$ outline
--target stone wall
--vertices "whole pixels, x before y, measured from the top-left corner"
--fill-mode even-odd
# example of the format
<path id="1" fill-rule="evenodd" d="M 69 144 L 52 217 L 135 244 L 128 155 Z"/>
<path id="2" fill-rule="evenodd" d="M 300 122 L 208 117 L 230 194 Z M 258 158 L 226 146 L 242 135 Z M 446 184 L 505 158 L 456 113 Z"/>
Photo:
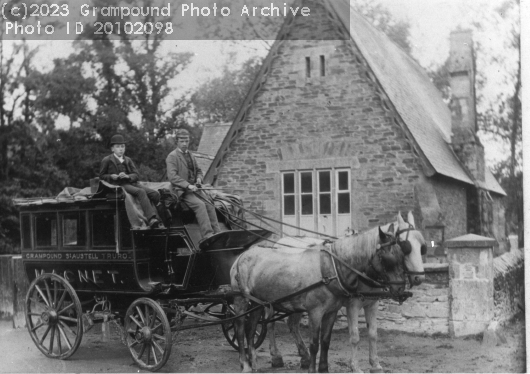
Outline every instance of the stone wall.
<path id="1" fill-rule="evenodd" d="M 280 171 L 304 168 L 305 162 L 309 160 L 313 166 L 316 158 L 328 160 L 333 167 L 351 167 L 352 205 L 352 227 L 360 231 L 394 220 L 397 211 L 414 210 L 414 186 L 422 174 L 419 157 L 415 155 L 401 128 L 383 107 L 377 91 L 377 85 L 369 76 L 360 53 L 350 41 L 336 40 L 306 41 L 302 40 L 286 40 L 279 48 L 278 56 L 273 60 L 270 72 L 241 127 L 239 135 L 233 140 L 220 168 L 216 184 L 246 190 L 242 195 L 248 208 L 277 219 L 281 218 Z M 311 2 L 312 15 L 317 13 L 320 21 L 304 22 L 303 17 L 295 17 L 291 39 L 299 39 L 320 37 L 324 39 L 336 38 L 336 30 L 320 3 Z M 348 150 L 348 154 L 341 158 L 347 164 L 341 165 L 336 155 L 324 154 L 315 155 L 318 143 L 328 143 L 327 149 Z M 318 66 L 321 54 L 326 59 L 326 76 L 320 76 Z M 313 67 L 311 77 L 306 77 L 306 57 L 310 57 Z M 283 169 L 285 161 L 290 161 L 289 169 Z M 290 146 L 301 147 L 295 152 L 291 152 Z"/>
<path id="2" fill-rule="evenodd" d="M 504 322 L 510 319 L 518 313 L 524 310 L 525 304 L 524 275 L 524 255 L 522 251 L 517 249 L 513 250 L 494 259 L 493 263 L 494 267 L 494 319 L 500 322 Z"/>
<path id="3" fill-rule="evenodd" d="M 433 183 L 441 210 L 444 217 L 445 226 L 442 241 L 463 235 L 467 233 L 467 199 L 466 192 L 468 188 L 466 184 L 457 182 L 449 182 L 445 177 L 433 177 Z"/>

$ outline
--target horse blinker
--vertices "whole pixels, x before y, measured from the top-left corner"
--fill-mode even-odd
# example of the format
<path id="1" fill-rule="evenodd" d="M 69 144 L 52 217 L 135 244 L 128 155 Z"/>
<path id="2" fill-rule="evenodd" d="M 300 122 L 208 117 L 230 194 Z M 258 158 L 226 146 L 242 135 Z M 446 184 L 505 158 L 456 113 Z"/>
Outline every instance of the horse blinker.
<path id="1" fill-rule="evenodd" d="M 412 251 L 412 247 L 409 241 L 407 240 L 405 241 L 403 241 L 399 242 L 399 245 L 404 254 L 405 255 L 409 255 Z"/>
<path id="2" fill-rule="evenodd" d="M 427 247 L 425 243 L 421 245 L 421 254 L 422 256 L 426 255 L 427 251 Z"/>

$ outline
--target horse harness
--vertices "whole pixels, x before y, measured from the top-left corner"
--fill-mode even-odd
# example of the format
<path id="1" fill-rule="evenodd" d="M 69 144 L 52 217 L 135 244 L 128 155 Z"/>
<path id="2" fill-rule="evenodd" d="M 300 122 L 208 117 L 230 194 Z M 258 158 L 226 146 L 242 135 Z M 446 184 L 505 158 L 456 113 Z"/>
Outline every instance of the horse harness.
<path id="1" fill-rule="evenodd" d="M 415 230 L 414 226 L 409 223 L 409 227 L 400 230 L 398 229 L 395 235 L 396 239 L 396 242 L 400 247 L 405 255 L 409 255 L 412 250 L 410 243 L 408 240 L 409 232 Z M 409 275 L 425 275 L 425 272 L 416 272 L 405 270 L 405 273 Z M 425 255 L 427 249 L 423 243 L 421 246 L 421 255 Z M 405 232 L 407 233 L 405 240 L 400 240 L 400 235 Z"/>

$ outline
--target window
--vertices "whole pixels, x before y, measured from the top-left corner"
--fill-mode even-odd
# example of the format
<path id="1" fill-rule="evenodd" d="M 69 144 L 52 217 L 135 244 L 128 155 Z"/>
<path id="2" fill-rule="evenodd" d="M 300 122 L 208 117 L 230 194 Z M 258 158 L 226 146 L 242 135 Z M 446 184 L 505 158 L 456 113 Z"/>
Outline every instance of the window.
<path id="1" fill-rule="evenodd" d="M 31 234 L 30 215 L 23 215 L 22 218 L 22 233 L 21 231 L 22 247 L 24 249 L 31 249 L 32 246 L 31 241 Z"/>
<path id="2" fill-rule="evenodd" d="M 57 246 L 57 215 L 54 213 L 41 213 L 41 214 L 35 214 L 36 247 L 46 247 Z"/>
<path id="3" fill-rule="evenodd" d="M 63 247 L 76 246 L 86 246 L 86 214 L 83 210 L 83 212 L 77 212 L 67 213 L 62 216 L 62 223 Z"/>
<path id="4" fill-rule="evenodd" d="M 320 76 L 323 77 L 326 75 L 325 72 L 325 57 L 324 55 L 320 55 Z"/>
<path id="5" fill-rule="evenodd" d="M 326 170 L 315 170 L 287 171 L 282 173 L 282 220 L 287 224 L 300 227 L 309 230 L 336 236 L 342 236 L 347 228 L 351 228 L 351 175 L 349 169 L 330 169 Z M 309 233 L 284 225 L 283 232 L 288 235 L 310 235 Z"/>
<path id="6" fill-rule="evenodd" d="M 309 78 L 311 77 L 311 62 L 310 57 L 306 57 L 305 59 L 306 63 L 306 77 Z"/>
<path id="7" fill-rule="evenodd" d="M 122 249 L 128 248 L 132 248 L 132 238 L 131 225 L 128 218 L 127 219 L 127 215 L 126 211 L 120 211 L 120 226 L 121 234 L 120 238 L 121 246 Z"/>
<path id="8" fill-rule="evenodd" d="M 101 211 L 92 213 L 92 239 L 94 247 L 109 246 L 115 246 L 116 242 L 117 234 L 115 230 L 116 227 L 115 222 L 115 213 L 111 211 Z"/>

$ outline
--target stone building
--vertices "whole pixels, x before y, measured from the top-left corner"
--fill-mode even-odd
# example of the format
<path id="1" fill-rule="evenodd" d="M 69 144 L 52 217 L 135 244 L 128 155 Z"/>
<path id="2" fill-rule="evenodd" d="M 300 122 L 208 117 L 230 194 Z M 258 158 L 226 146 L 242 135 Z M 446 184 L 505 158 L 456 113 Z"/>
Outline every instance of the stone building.
<path id="1" fill-rule="evenodd" d="M 286 20 L 239 112 L 227 133 L 206 176 L 206 180 L 240 193 L 250 209 L 287 223 L 340 237 L 348 228 L 360 231 L 394 220 L 397 212 L 412 210 L 426 239 L 438 243 L 470 232 L 502 240 L 505 236 L 504 209 L 501 201 L 505 193 L 484 163 L 483 147 L 476 135 L 474 64 L 471 33 L 459 30 L 451 35 L 451 104 L 447 105 L 422 68 L 404 52 L 351 8 L 348 0 L 303 1 L 311 10 L 311 19 L 297 16 Z M 283 234 L 305 234 L 298 230 L 284 226 Z"/>

